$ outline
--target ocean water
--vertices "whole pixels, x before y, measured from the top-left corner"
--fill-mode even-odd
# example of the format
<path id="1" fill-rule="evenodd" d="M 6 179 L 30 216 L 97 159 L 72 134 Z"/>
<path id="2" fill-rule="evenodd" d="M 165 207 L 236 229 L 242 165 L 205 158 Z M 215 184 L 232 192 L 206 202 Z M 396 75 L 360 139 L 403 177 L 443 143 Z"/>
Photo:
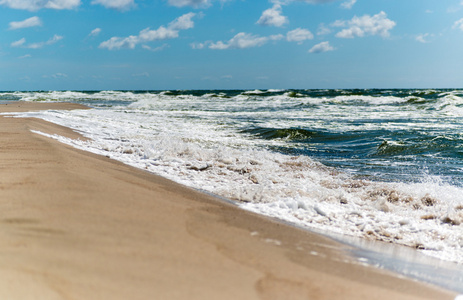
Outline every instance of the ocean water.
<path id="1" fill-rule="evenodd" d="M 452 262 L 463 263 L 463 90 L 292 90 L 218 91 L 102 91 L 0 92 L 0 101 L 65 101 L 89 105 L 91 110 L 33 112 L 18 114 L 14 117 L 35 117 L 73 128 L 92 140 L 87 142 L 70 140 L 57 136 L 52 137 L 78 148 L 98 153 L 190 186 L 233 200 L 245 209 L 281 219 L 299 226 L 407 246 L 429 255 Z"/>

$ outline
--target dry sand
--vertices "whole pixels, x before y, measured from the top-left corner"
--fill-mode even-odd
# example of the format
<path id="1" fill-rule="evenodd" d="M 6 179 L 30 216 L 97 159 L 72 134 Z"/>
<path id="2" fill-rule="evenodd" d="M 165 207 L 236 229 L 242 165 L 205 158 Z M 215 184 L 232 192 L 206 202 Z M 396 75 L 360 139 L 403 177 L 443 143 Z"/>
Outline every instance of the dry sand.
<path id="1" fill-rule="evenodd" d="M 322 236 L 294 228 L 239 209 L 233 205 L 162 178 L 122 164 L 105 157 L 77 150 L 30 131 L 35 130 L 80 138 L 74 131 L 39 120 L 0 117 L 0 299 L 125 299 L 397 299 L 455 299 L 455 294 L 397 276 L 389 272 L 361 265 L 345 254 L 348 247 Z M 0 106 L 0 111 L 80 108 L 76 105 L 64 104 L 13 103 Z"/>

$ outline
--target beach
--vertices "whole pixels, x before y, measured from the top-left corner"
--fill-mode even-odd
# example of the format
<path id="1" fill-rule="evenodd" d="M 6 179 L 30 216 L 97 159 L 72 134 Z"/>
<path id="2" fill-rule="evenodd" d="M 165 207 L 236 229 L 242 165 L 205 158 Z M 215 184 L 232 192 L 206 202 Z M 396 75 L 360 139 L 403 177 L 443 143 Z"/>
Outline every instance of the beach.
<path id="1" fill-rule="evenodd" d="M 348 254 L 349 247 L 323 236 L 299 229 L 241 209 L 230 203 L 105 157 L 76 149 L 33 131 L 60 135 L 75 139 L 85 139 L 70 129 L 32 118 L 14 118 L 2 116 L 0 120 L 0 156 L 2 167 L 0 171 L 0 202 L 2 214 L 0 221 L 0 297 L 4 299 L 455 299 L 455 293 L 404 278 L 393 273 L 362 264 Z M 83 108 L 75 104 L 37 103 L 15 102 L 0 106 L 0 112 Z"/>

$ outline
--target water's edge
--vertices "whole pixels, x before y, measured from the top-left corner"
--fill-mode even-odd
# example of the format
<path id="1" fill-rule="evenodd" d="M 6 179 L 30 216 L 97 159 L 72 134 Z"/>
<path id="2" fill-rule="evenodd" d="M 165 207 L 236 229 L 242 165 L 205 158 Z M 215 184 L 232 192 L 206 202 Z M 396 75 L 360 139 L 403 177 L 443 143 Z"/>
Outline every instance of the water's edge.
<path id="1" fill-rule="evenodd" d="M 259 214 L 259 215 L 280 223 L 302 230 L 329 238 L 341 244 L 345 245 L 346 253 L 365 266 L 370 267 L 387 270 L 404 277 L 455 292 L 463 294 L 463 270 L 459 264 L 438 259 L 421 253 L 410 247 L 373 240 L 368 240 L 352 236 L 339 234 L 329 231 L 315 229 L 306 227 L 277 218 Z M 239 207 L 241 206 L 237 202 L 201 189 L 194 189 L 215 198 L 219 201 Z"/>

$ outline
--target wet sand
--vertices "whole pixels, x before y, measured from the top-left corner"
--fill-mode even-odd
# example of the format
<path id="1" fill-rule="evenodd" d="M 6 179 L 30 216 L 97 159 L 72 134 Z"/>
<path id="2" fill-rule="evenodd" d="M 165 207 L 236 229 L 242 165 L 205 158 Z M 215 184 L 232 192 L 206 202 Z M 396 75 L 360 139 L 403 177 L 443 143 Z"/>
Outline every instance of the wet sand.
<path id="1" fill-rule="evenodd" d="M 274 221 L 268 218 L 244 211 L 227 202 L 104 157 L 78 150 L 30 131 L 34 130 L 76 138 L 83 138 L 69 129 L 36 119 L 2 117 L 0 119 L 0 299 L 251 299 L 454 299 L 457 294 L 425 284 L 403 278 L 391 272 L 364 265 L 355 258 L 348 255 L 349 247 L 326 237 Z M 82 107 L 72 104 L 24 103 L 16 102 L 0 106 L 0 112 L 46 109 L 74 109 Z"/>

